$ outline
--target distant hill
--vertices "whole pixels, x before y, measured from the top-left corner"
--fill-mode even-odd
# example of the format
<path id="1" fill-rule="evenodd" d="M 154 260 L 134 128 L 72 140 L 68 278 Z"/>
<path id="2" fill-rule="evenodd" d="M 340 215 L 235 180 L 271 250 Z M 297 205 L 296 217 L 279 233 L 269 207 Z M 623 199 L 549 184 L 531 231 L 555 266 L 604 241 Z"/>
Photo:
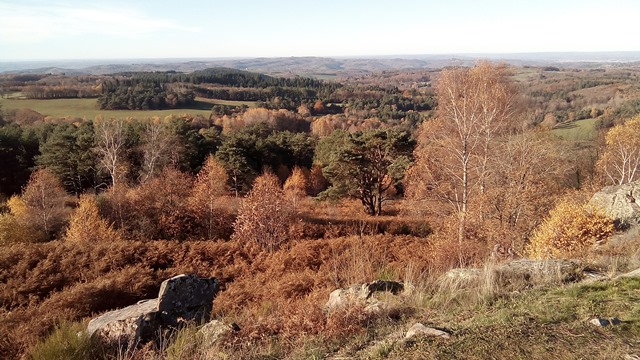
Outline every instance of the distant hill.
<path id="1" fill-rule="evenodd" d="M 140 59 L 118 60 L 78 60 L 56 61 L 0 62 L 0 73 L 43 73 L 90 74 L 94 75 L 124 72 L 153 71 L 166 71 L 189 72 L 214 67 L 226 67 L 274 75 L 287 76 L 297 75 L 322 77 L 358 75 L 374 72 L 409 69 L 435 69 L 455 65 L 471 65 L 479 59 L 503 61 L 518 66 L 545 66 L 549 65 L 578 68 L 605 66 L 610 67 L 640 63 L 640 52 L 605 52 L 601 53 L 535 53 L 489 54 L 427 55 L 415 55 L 329 58 L 325 57 L 287 57 L 265 58 L 191 59 Z"/>

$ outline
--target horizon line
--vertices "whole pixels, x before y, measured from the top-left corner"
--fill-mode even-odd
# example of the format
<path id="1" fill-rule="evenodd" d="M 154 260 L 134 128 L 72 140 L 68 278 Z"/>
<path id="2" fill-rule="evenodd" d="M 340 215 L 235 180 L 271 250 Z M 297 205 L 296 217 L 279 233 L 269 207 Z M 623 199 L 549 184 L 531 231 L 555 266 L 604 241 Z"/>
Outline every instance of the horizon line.
<path id="1" fill-rule="evenodd" d="M 637 54 L 640 58 L 640 50 L 612 50 L 610 51 L 541 51 L 519 52 L 462 52 L 440 53 L 394 54 L 344 55 L 293 55 L 289 56 L 285 55 L 271 56 L 216 56 L 208 57 L 198 56 L 190 57 L 186 56 L 182 57 L 117 57 L 95 58 L 57 58 L 35 59 L 0 59 L 0 63 L 27 62 L 77 61 L 148 61 L 161 60 L 165 61 L 176 60 L 180 61 L 191 60 L 228 60 L 284 58 L 324 58 L 347 59 L 375 59 L 379 58 L 402 59 L 414 59 L 420 57 L 464 56 L 469 57 L 495 56 L 502 57 L 506 56 L 539 55 L 573 55 L 620 54 Z"/>

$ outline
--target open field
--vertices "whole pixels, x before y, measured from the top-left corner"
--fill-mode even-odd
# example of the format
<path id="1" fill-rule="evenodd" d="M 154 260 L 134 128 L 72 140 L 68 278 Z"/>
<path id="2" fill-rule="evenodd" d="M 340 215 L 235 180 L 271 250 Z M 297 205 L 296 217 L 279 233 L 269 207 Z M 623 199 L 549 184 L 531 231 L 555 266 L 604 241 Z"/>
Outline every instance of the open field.
<path id="1" fill-rule="evenodd" d="M 598 119 L 593 118 L 591 119 L 586 119 L 568 123 L 558 124 L 552 131 L 555 135 L 565 140 L 592 140 L 596 134 L 595 125 Z"/>
<path id="2" fill-rule="evenodd" d="M 21 109 L 31 109 L 40 113 L 46 116 L 51 116 L 60 118 L 67 117 L 76 117 L 86 119 L 93 119 L 99 115 L 106 117 L 124 118 L 129 117 L 136 118 L 163 117 L 171 115 L 179 115 L 187 113 L 195 115 L 209 116 L 212 104 L 216 104 L 238 106 L 245 104 L 250 107 L 256 103 L 247 102 L 216 100 L 197 98 L 195 104 L 188 108 L 161 110 L 100 110 L 97 105 L 96 100 L 92 98 L 76 99 L 49 99 L 45 100 L 35 99 L 20 99 L 10 98 L 8 99 L 0 99 L 0 105 L 5 112 Z"/>
<path id="3" fill-rule="evenodd" d="M 236 101 L 230 100 L 210 99 L 197 97 L 196 100 L 197 102 L 209 104 L 214 105 L 219 105 L 234 106 L 239 107 L 244 105 L 248 107 L 255 107 L 257 102 L 253 101 Z"/>

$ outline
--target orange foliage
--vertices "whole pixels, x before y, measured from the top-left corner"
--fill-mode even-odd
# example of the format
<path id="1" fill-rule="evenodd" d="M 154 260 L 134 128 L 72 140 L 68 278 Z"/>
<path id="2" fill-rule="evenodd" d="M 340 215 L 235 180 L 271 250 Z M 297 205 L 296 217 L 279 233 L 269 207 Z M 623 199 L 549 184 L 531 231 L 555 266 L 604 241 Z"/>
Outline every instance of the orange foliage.
<path id="1" fill-rule="evenodd" d="M 224 226 L 225 213 L 220 206 L 220 199 L 228 193 L 228 189 L 227 185 L 228 177 L 224 168 L 211 154 L 207 159 L 196 179 L 189 200 L 189 205 L 190 209 L 198 221 L 204 229 L 203 234 L 205 238 L 210 239 L 220 236 Z"/>
<path id="2" fill-rule="evenodd" d="M 69 227 L 66 232 L 64 238 L 69 241 L 84 242 L 108 242 L 121 240 L 120 235 L 103 219 L 99 216 L 98 207 L 94 196 L 90 195 L 82 195 L 79 201 L 78 207 L 72 214 Z"/>
<path id="3" fill-rule="evenodd" d="M 366 330 L 363 315 L 354 309 L 326 317 L 322 309 L 332 289 L 350 285 L 354 282 L 368 282 L 383 274 L 399 278 L 412 263 L 418 272 L 427 271 L 430 246 L 424 239 L 400 236 L 359 237 L 294 242 L 289 248 L 269 252 L 237 242 L 208 241 L 179 243 L 173 241 L 94 243 L 53 242 L 42 244 L 23 244 L 6 248 L 0 255 L 0 302 L 3 306 L 0 312 L 0 358 L 15 358 L 60 321 L 78 320 L 105 311 L 130 305 L 141 299 L 154 297 L 162 280 L 181 273 L 194 273 L 200 276 L 216 276 L 224 287 L 214 302 L 214 316 L 226 315 L 238 322 L 241 328 L 242 346 L 255 346 L 249 339 L 263 339 L 267 336 L 283 336 L 294 342 L 309 334 L 322 334 L 330 337 Z"/>
<path id="4" fill-rule="evenodd" d="M 582 256 L 587 249 L 598 241 L 605 239 L 614 232 L 614 221 L 602 212 L 587 207 L 582 203 L 577 203 L 572 196 L 568 196 L 563 199 L 550 211 L 549 215 L 536 230 L 527 248 L 528 254 L 534 258 L 550 258 Z"/>
<path id="5" fill-rule="evenodd" d="M 278 177 L 268 172 L 256 178 L 252 190 L 242 202 L 239 211 L 234 228 L 233 238 L 239 241 L 256 243 L 269 250 L 276 249 L 286 242 L 292 239 L 292 229 L 296 225 L 291 206 L 286 200 L 284 193 L 280 186 Z"/>
<path id="6" fill-rule="evenodd" d="M 46 169 L 39 169 L 32 174 L 27 184 L 22 193 L 22 201 L 25 206 L 24 212 L 25 220 L 37 229 L 45 234 L 49 238 L 53 238 L 56 233 L 61 230 L 68 217 L 68 211 L 65 207 L 65 202 L 67 195 L 57 177 Z"/>

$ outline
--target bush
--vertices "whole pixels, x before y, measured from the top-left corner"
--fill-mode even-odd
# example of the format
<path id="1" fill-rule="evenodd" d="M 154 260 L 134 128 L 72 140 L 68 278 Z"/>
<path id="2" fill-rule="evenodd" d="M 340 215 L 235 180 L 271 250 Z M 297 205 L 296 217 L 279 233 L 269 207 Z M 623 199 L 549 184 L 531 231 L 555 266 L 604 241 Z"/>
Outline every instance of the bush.
<path id="1" fill-rule="evenodd" d="M 74 241 L 103 242 L 120 240 L 119 234 L 103 219 L 99 215 L 98 206 L 95 197 L 91 195 L 82 195 L 79 201 L 78 207 L 73 213 L 70 220 L 70 225 L 65 235 L 65 239 L 69 241 Z"/>
<path id="2" fill-rule="evenodd" d="M 234 226 L 233 238 L 257 243 L 269 251 L 273 251 L 292 238 L 292 228 L 295 224 L 295 218 L 290 204 L 286 201 L 284 193 L 280 186 L 277 176 L 271 173 L 265 173 L 256 179 L 251 191 L 243 201 L 240 207 L 238 217 Z"/>
<path id="3" fill-rule="evenodd" d="M 80 360 L 89 359 L 97 359 L 103 357 L 99 344 L 91 339 L 89 335 L 85 332 L 82 324 L 78 323 L 62 323 L 56 327 L 52 334 L 36 344 L 29 353 L 32 360 L 56 360 L 60 359 L 71 360 L 76 359 Z"/>
<path id="4" fill-rule="evenodd" d="M 554 209 L 550 211 L 549 215 L 535 231 L 526 249 L 530 257 L 539 259 L 580 256 L 591 245 L 597 241 L 605 239 L 614 232 L 614 224 L 613 220 L 601 212 L 589 208 L 582 204 L 577 204 L 568 199 L 564 199 L 559 202 Z"/>

